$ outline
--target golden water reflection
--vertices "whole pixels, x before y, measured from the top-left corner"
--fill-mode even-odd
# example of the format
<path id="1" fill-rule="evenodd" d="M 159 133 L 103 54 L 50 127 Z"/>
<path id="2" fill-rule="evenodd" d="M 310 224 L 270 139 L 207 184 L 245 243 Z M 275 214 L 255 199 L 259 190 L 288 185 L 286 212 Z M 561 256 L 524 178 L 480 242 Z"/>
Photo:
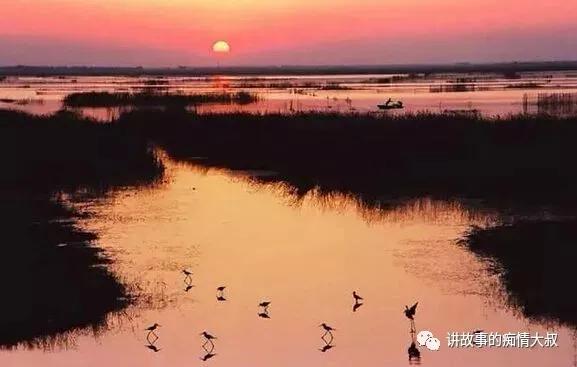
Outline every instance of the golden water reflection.
<path id="1" fill-rule="evenodd" d="M 75 207 L 94 214 L 82 222 L 82 227 L 100 234 L 99 242 L 115 261 L 113 270 L 130 285 L 150 297 L 128 311 L 125 320 L 98 336 L 77 335 L 74 348 L 47 353 L 39 350 L 0 352 L 0 366 L 171 366 L 200 365 L 203 353 L 201 331 L 208 330 L 216 336 L 216 355 L 203 364 L 213 366 L 408 366 L 407 346 L 411 342 L 410 325 L 403 312 L 404 306 L 419 301 L 416 328 L 431 330 L 442 342 L 441 350 L 436 353 L 421 349 L 421 366 L 499 366 L 526 365 L 568 366 L 574 355 L 571 330 L 550 325 L 549 330 L 559 332 L 559 347 L 555 349 L 520 350 L 512 349 L 447 349 L 446 336 L 449 331 L 547 332 L 546 326 L 530 322 L 506 307 L 499 280 L 487 270 L 488 266 L 455 242 L 471 224 L 485 225 L 495 220 L 493 214 L 474 212 L 460 204 L 427 200 L 413 201 L 391 209 L 371 212 L 346 196 L 320 196 L 312 192 L 300 200 L 282 193 L 282 186 L 259 185 L 226 171 L 195 169 L 189 165 L 167 162 L 169 180 L 155 187 L 123 189 L 100 199 L 83 199 L 72 202 Z M 334 327 L 334 347 L 320 353 L 323 321 Z M 157 354 L 147 348 L 145 328 L 155 323 L 162 325 L 158 330 Z M 353 290 L 364 297 L 364 305 L 353 312 Z M 269 318 L 259 317 L 261 301 L 270 301 Z M 192 287 L 187 293 L 183 268 L 192 271 Z M 216 300 L 216 288 L 226 285 L 226 302 Z"/>

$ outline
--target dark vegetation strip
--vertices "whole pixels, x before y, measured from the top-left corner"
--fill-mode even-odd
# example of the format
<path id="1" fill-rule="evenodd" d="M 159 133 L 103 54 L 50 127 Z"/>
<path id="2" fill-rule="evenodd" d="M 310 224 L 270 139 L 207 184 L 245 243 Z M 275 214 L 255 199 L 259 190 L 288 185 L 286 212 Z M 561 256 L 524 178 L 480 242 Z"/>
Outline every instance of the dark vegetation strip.
<path id="1" fill-rule="evenodd" d="M 42 195 L 35 197 L 23 193 L 13 194 L 0 198 L 3 227 L 2 264 L 0 275 L 4 282 L 0 307 L 0 347 L 7 348 L 23 345 L 29 347 L 50 346 L 50 338 L 60 333 L 88 326 L 97 329 L 103 326 L 108 313 L 120 310 L 128 305 L 131 301 L 126 288 L 104 267 L 108 262 L 97 249 L 90 244 L 96 239 L 93 234 L 80 231 L 74 227 L 74 214 Z"/>
<path id="2" fill-rule="evenodd" d="M 431 196 L 440 198 L 464 197 L 504 203 L 560 205 L 575 207 L 577 203 L 577 172 L 572 167 L 577 151 L 577 119 L 525 115 L 499 119 L 485 119 L 477 116 L 428 114 L 395 116 L 359 114 L 336 114 L 318 113 L 253 115 L 247 114 L 194 114 L 181 111 L 155 112 L 134 111 L 120 117 L 119 125 L 135 134 L 151 139 L 162 146 L 174 157 L 183 159 L 201 156 L 207 158 L 202 164 L 238 169 L 260 169 L 279 172 L 277 179 L 289 182 L 303 193 L 313 188 L 346 192 L 377 200 L 390 198 Z"/>
<path id="3" fill-rule="evenodd" d="M 66 189 L 89 188 L 93 189 L 98 188 L 105 189 L 109 186 L 131 184 L 149 180 L 160 175 L 163 169 L 161 163 L 153 153 L 146 140 L 126 133 L 119 125 L 96 123 L 70 112 L 61 112 L 51 116 L 33 116 L 23 113 L 0 110 L 0 156 L 1 166 L 5 173 L 0 180 L 0 189 L 40 190 L 45 192 Z"/>
<path id="4" fill-rule="evenodd" d="M 0 209 L 2 225 L 2 265 L 0 269 L 0 279 L 4 280 L 0 305 L 0 347 L 9 348 L 19 345 L 36 346 L 45 345 L 46 339 L 76 328 L 91 327 L 96 330 L 101 327 L 108 313 L 122 309 L 131 301 L 131 295 L 118 279 L 104 267 L 109 261 L 92 245 L 96 235 L 75 228 L 76 214 L 64 208 L 59 201 L 54 199 L 58 192 L 84 189 L 102 191 L 117 185 L 133 185 L 155 181 L 163 172 L 162 166 L 144 140 L 123 134 L 118 126 L 97 124 L 69 113 L 62 113 L 48 117 L 34 117 L 18 112 L 0 111 L 0 161 L 3 173 L 0 178 Z"/>
<path id="5" fill-rule="evenodd" d="M 257 94 L 241 91 L 233 93 L 226 92 L 193 94 L 178 94 L 153 91 L 135 93 L 125 92 L 89 92 L 73 93 L 66 96 L 64 100 L 65 105 L 71 107 L 102 107 L 125 106 L 184 106 L 214 103 L 239 104 L 248 104 L 259 100 Z"/>
<path id="6" fill-rule="evenodd" d="M 572 291 L 572 281 L 575 277 L 575 262 L 577 258 L 577 220 L 563 221 L 523 221 L 487 229 L 475 228 L 468 233 L 463 242 L 475 253 L 483 257 L 499 260 L 494 269 L 501 277 L 509 293 L 511 303 L 522 311 L 525 316 L 537 319 L 555 320 L 577 326 L 577 297 Z"/>

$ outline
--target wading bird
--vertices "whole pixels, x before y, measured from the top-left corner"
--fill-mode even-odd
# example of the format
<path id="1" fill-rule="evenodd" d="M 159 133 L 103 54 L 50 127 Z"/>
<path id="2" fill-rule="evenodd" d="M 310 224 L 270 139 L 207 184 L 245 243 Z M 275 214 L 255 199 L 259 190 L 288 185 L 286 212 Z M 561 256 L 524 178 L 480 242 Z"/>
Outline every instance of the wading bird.
<path id="1" fill-rule="evenodd" d="M 405 315 L 409 320 L 410 318 L 411 326 L 411 333 L 414 333 L 416 328 L 415 327 L 414 317 L 416 313 L 416 310 L 418 303 L 417 301 L 412 307 L 405 306 L 405 310 L 404 311 Z"/>
<path id="2" fill-rule="evenodd" d="M 416 310 L 418 303 L 417 301 L 412 307 L 405 306 L 405 311 L 404 309 L 405 316 L 411 320 L 414 320 L 414 317 L 416 313 Z"/>
<path id="3" fill-rule="evenodd" d="M 154 333 L 154 332 L 157 328 L 161 326 L 160 324 L 156 323 L 153 324 L 153 325 L 145 329 L 145 331 L 148 331 Z"/>
<path id="4" fill-rule="evenodd" d="M 199 335 L 202 335 L 205 339 L 210 340 L 218 339 L 216 337 L 210 334 L 206 331 L 204 331 Z"/>
<path id="5" fill-rule="evenodd" d="M 355 292 L 357 291 L 353 291 L 353 297 L 355 300 L 355 302 L 359 303 L 358 302 L 363 300 L 364 299 Z"/>
<path id="6" fill-rule="evenodd" d="M 156 323 L 151 326 L 145 329 L 145 331 L 148 331 L 147 337 L 146 338 L 150 345 L 152 345 L 157 341 L 159 337 L 158 336 L 155 332 L 156 329 L 161 326 L 157 323 Z M 151 342 L 150 337 L 152 334 L 154 337 L 154 338 Z"/>
<path id="7" fill-rule="evenodd" d="M 327 332 L 329 333 L 336 330 L 336 329 L 333 328 L 325 323 L 323 323 L 319 326 L 321 327 Z"/>
<path id="8" fill-rule="evenodd" d="M 202 335 L 206 340 L 204 344 L 203 343 L 203 348 L 209 342 L 214 349 L 214 344 L 212 340 L 218 339 L 216 337 L 212 335 L 205 331 L 204 331 L 199 335 Z"/>
<path id="9" fill-rule="evenodd" d="M 262 302 L 258 305 L 263 308 L 264 308 L 265 312 L 267 310 L 271 303 L 272 302 L 266 301 L 264 302 Z"/>

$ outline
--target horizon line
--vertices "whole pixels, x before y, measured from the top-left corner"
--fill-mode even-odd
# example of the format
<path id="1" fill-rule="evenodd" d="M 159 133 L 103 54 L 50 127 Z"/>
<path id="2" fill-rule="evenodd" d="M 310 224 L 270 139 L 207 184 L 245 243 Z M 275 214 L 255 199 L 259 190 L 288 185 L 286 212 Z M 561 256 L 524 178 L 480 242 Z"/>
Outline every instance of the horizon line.
<path id="1" fill-rule="evenodd" d="M 406 63 L 344 64 L 242 64 L 220 65 L 170 65 L 156 66 L 134 65 L 115 65 L 111 64 L 107 65 L 71 64 L 56 64 L 52 65 L 48 64 L 0 64 L 0 69 L 15 68 L 90 68 L 95 69 L 99 68 L 118 69 L 212 69 L 235 68 L 338 68 L 350 68 L 354 67 L 358 68 L 401 67 L 419 67 L 442 66 L 482 66 L 505 65 L 542 64 L 558 64 L 577 63 L 577 59 L 561 59 L 557 60 L 521 60 L 499 61 L 484 61 L 480 62 L 472 61 L 458 61 L 436 62 L 426 63 L 422 62 Z"/>

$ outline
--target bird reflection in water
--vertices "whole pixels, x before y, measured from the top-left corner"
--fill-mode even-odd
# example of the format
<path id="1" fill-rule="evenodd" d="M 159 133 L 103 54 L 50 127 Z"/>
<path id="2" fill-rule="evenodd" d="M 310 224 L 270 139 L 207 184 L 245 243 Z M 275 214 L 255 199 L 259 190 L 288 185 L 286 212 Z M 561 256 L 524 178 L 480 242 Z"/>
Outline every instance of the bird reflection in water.
<path id="1" fill-rule="evenodd" d="M 161 349 L 157 347 L 153 344 L 149 344 L 144 346 L 156 353 L 157 351 L 158 353 Z"/>
<path id="2" fill-rule="evenodd" d="M 408 349 L 409 363 L 411 365 L 420 365 L 421 363 L 421 355 L 419 350 L 417 346 L 416 345 L 415 341 L 412 341 Z"/>
<path id="3" fill-rule="evenodd" d="M 335 346 L 331 344 L 327 344 L 321 348 L 319 348 L 320 351 L 324 353 L 333 348 Z"/>
<path id="4" fill-rule="evenodd" d="M 411 365 L 421 365 L 421 355 L 420 351 L 417 346 L 416 339 L 416 329 L 414 317 L 416 313 L 416 309 L 418 302 L 410 308 L 406 306 L 404 312 L 406 317 L 410 319 L 410 327 L 411 343 L 407 350 L 409 363 Z"/>

